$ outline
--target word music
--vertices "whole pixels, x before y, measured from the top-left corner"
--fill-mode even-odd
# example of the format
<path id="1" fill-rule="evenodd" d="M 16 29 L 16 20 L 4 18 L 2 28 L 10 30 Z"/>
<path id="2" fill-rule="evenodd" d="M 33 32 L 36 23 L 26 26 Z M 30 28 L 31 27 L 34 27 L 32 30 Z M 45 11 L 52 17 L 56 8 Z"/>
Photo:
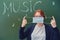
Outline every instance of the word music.
<path id="1" fill-rule="evenodd" d="M 14 2 L 10 2 L 9 4 L 4 2 L 3 3 L 3 8 L 4 6 L 3 10 L 3 14 L 4 14 L 8 11 L 10 11 L 12 14 L 12 12 L 16 13 L 21 11 L 22 12 L 32 12 L 36 10 L 37 9 L 35 9 L 37 5 L 41 3 L 41 1 L 37 1 L 33 3 L 35 4 L 31 4 L 34 2 L 30 1 L 28 2 L 26 1 L 25 1 L 21 3 L 19 1 L 19 5 L 17 7 L 19 8 L 16 9 L 15 5 L 16 6 Z M 24 8 L 26 9 L 22 9 L 21 6 L 23 7 Z M 30 6 L 25 5 L 28 4 Z M 7 6 L 7 4 L 8 4 L 8 5 Z M 21 4 L 22 4 L 23 5 L 21 5 Z"/>

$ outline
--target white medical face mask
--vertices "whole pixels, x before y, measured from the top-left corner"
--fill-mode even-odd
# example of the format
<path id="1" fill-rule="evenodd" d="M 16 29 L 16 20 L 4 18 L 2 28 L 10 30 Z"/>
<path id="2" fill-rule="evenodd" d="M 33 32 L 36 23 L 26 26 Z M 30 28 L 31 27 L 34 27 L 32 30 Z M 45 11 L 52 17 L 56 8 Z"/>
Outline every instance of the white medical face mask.
<path id="1" fill-rule="evenodd" d="M 33 17 L 33 19 L 32 23 L 44 23 L 44 17 Z"/>

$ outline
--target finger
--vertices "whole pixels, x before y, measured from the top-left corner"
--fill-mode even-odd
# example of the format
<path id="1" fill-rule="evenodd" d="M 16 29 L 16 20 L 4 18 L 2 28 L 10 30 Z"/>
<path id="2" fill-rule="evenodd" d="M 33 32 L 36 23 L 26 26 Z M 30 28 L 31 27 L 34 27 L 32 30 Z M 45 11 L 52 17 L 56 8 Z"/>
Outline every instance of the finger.
<path id="1" fill-rule="evenodd" d="M 55 20 L 54 16 L 52 16 L 52 19 Z"/>
<path id="2" fill-rule="evenodd" d="M 27 17 L 25 16 L 22 18 L 25 19 Z"/>

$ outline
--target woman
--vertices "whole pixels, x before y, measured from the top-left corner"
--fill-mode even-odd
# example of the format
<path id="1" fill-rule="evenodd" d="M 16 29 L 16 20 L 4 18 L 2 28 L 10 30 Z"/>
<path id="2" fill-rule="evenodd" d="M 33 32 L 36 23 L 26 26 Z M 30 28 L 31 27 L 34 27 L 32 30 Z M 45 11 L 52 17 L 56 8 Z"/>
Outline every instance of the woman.
<path id="1" fill-rule="evenodd" d="M 27 38 L 27 40 L 60 40 L 60 33 L 58 29 L 57 30 L 56 22 L 54 16 L 52 16 L 51 23 L 50 24 L 52 25 L 44 24 L 44 20 L 45 16 L 43 11 L 42 10 L 38 10 L 34 13 L 34 17 L 35 17 L 37 18 L 35 20 L 38 19 L 40 19 L 38 18 L 36 17 L 41 17 L 39 18 L 41 19 L 39 20 L 43 22 L 39 22 L 34 23 L 30 24 L 28 29 L 25 31 L 24 30 L 27 23 L 27 21 L 26 17 L 23 17 L 22 24 L 20 28 L 19 34 L 19 38 L 22 39 Z M 34 21 L 34 20 L 33 20 L 33 21 Z"/>

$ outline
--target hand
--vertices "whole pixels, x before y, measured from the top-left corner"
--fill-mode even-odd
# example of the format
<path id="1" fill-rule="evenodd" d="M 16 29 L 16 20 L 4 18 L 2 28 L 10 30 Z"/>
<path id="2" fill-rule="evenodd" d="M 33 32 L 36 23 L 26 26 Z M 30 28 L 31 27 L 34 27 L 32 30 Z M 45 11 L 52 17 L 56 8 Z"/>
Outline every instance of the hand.
<path id="1" fill-rule="evenodd" d="M 53 28 L 56 28 L 56 21 L 53 15 L 50 23 Z"/>
<path id="2" fill-rule="evenodd" d="M 25 26 L 27 23 L 26 17 L 24 16 L 23 18 L 21 27 L 25 27 Z"/>

